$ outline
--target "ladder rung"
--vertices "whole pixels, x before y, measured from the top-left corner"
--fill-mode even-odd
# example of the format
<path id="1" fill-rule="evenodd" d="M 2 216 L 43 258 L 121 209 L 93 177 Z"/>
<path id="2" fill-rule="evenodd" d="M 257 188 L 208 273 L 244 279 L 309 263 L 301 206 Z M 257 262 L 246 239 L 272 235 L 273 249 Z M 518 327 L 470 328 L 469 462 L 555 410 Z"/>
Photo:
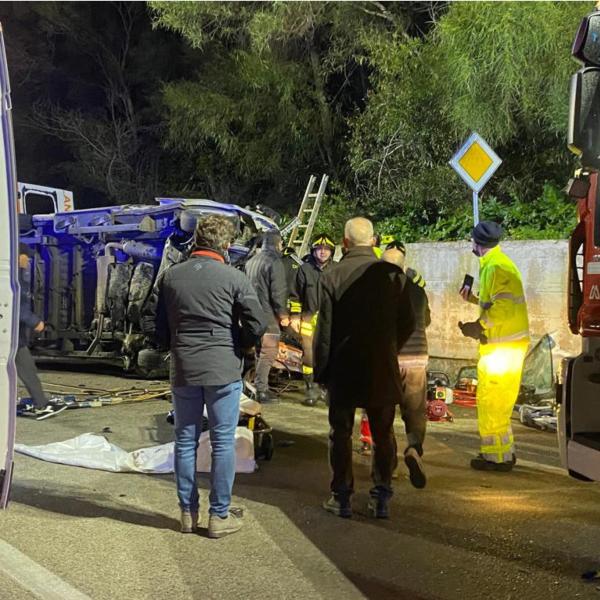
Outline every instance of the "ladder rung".
<path id="1" fill-rule="evenodd" d="M 318 195 L 318 193 L 309 193 L 307 196 L 307 197 L 312 198 L 316 198 Z"/>
<path id="2" fill-rule="evenodd" d="M 303 212 L 305 213 L 309 213 L 313 212 L 314 209 L 310 208 L 312 209 L 304 209 Z"/>
<path id="3" fill-rule="evenodd" d="M 302 223 L 297 225 L 298 228 L 304 228 L 308 227 L 308 224 L 302 224 Z"/>

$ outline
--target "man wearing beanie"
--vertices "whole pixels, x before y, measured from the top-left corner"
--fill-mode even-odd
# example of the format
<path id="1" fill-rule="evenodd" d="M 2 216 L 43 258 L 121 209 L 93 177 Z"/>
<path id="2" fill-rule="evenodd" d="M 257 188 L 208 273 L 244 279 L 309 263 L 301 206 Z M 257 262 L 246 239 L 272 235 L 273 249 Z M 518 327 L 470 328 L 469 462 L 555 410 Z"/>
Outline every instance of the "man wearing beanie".
<path id="1" fill-rule="evenodd" d="M 477 371 L 478 381 L 477 396 L 478 426 L 481 440 L 480 454 L 471 461 L 471 467 L 478 470 L 511 471 L 516 461 L 513 437 L 510 421 L 513 407 L 519 392 L 523 361 L 529 344 L 529 328 L 526 302 L 520 272 L 510 258 L 498 246 L 502 233 L 501 225 L 491 221 L 481 221 L 472 231 L 473 252 L 480 260 L 479 284 L 480 288 L 478 298 L 469 288 L 463 287 L 460 291 L 461 297 L 466 301 L 480 305 L 480 316 L 476 321 L 458 324 L 464 336 L 480 341 Z"/>

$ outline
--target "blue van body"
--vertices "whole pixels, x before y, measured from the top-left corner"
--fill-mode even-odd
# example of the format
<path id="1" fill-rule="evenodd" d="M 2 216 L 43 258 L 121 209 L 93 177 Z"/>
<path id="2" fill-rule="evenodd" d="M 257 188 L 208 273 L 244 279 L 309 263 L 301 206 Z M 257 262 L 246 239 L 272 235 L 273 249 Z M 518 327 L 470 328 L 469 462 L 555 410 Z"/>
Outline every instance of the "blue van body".
<path id="1" fill-rule="evenodd" d="M 67 359 L 103 361 L 122 365 L 125 370 L 151 376 L 163 374 L 166 369 L 165 356 L 154 348 L 150 337 L 143 334 L 142 315 L 160 273 L 172 264 L 185 260 L 191 247 L 195 225 L 199 216 L 209 214 L 225 215 L 235 226 L 236 238 L 229 252 L 231 263 L 235 265 L 242 262 L 261 233 L 277 227 L 274 221 L 262 214 L 233 204 L 178 198 L 158 198 L 156 205 L 129 205 L 77 210 L 49 215 L 22 216 L 21 241 L 32 247 L 31 276 L 33 309 L 47 324 L 46 330 L 33 342 L 32 351 L 39 357 L 63 362 Z"/>

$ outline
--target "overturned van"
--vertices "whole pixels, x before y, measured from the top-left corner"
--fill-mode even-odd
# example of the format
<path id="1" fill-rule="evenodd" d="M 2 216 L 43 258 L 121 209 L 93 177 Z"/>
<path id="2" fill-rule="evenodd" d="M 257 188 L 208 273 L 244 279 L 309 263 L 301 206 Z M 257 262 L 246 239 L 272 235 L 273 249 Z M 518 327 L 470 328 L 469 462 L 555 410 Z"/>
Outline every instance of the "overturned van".
<path id="1" fill-rule="evenodd" d="M 117 206 L 22 217 L 19 239 L 33 249 L 31 278 L 33 309 L 46 323 L 45 331 L 32 342 L 32 350 L 39 359 L 64 362 L 73 360 L 100 361 L 120 365 L 127 371 L 149 376 L 157 376 L 166 373 L 165 355 L 154 347 L 150 336 L 144 334 L 142 315 L 158 276 L 162 271 L 186 258 L 192 243 L 194 230 L 198 217 L 207 214 L 225 215 L 235 226 L 236 236 L 229 253 L 233 265 L 243 261 L 257 236 L 264 231 L 278 228 L 275 222 L 265 215 L 234 205 L 205 200 L 174 198 L 159 198 L 156 205 Z"/>

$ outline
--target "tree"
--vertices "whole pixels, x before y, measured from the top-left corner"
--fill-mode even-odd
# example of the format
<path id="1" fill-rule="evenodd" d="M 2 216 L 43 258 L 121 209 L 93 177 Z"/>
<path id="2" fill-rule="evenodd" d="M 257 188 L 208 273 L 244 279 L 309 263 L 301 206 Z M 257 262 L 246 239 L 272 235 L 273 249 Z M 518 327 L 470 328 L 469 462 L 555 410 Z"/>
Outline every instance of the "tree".
<path id="1" fill-rule="evenodd" d="M 204 53 L 205 59 L 195 78 L 169 85 L 165 96 L 169 111 L 170 144 L 198 156 L 198 166 L 215 177 L 209 184 L 210 190 L 231 191 L 236 188 L 255 197 L 266 197 L 274 203 L 298 193 L 310 171 L 326 171 L 336 179 L 338 188 L 343 187 L 349 175 L 347 159 L 348 117 L 363 108 L 368 89 L 369 71 L 364 50 L 365 40 L 409 28 L 419 22 L 431 3 L 329 2 L 261 2 L 227 3 L 151 2 L 156 25 L 180 32 L 191 45 Z"/>
<path id="2" fill-rule="evenodd" d="M 579 21 L 591 9 L 587 3 L 550 3 L 472 2 L 453 3 L 429 34 L 421 40 L 381 39 L 370 45 L 368 58 L 374 70 L 373 85 L 366 110 L 354 122 L 351 146 L 352 164 L 363 200 L 376 216 L 383 217 L 400 214 L 420 226 L 450 215 L 469 198 L 468 190 L 447 165 L 448 160 L 472 130 L 477 130 L 493 145 L 505 163 L 486 187 L 485 193 L 507 203 L 517 199 L 532 200 L 540 195 L 546 182 L 562 187 L 575 162 L 565 148 L 569 77 L 578 68 L 570 58 L 570 45 Z"/>
<path id="3" fill-rule="evenodd" d="M 19 178 L 38 183 L 53 184 L 75 190 L 77 202 L 91 204 L 135 202 L 146 202 L 158 192 L 167 176 L 168 161 L 162 156 L 161 79 L 179 75 L 181 66 L 185 65 L 187 52 L 177 37 L 164 32 L 153 32 L 144 4 L 129 2 L 83 3 L 29 3 L 21 7 L 17 3 L 6 6 L 3 21 L 7 28 L 8 52 L 15 99 L 15 124 Z"/>

